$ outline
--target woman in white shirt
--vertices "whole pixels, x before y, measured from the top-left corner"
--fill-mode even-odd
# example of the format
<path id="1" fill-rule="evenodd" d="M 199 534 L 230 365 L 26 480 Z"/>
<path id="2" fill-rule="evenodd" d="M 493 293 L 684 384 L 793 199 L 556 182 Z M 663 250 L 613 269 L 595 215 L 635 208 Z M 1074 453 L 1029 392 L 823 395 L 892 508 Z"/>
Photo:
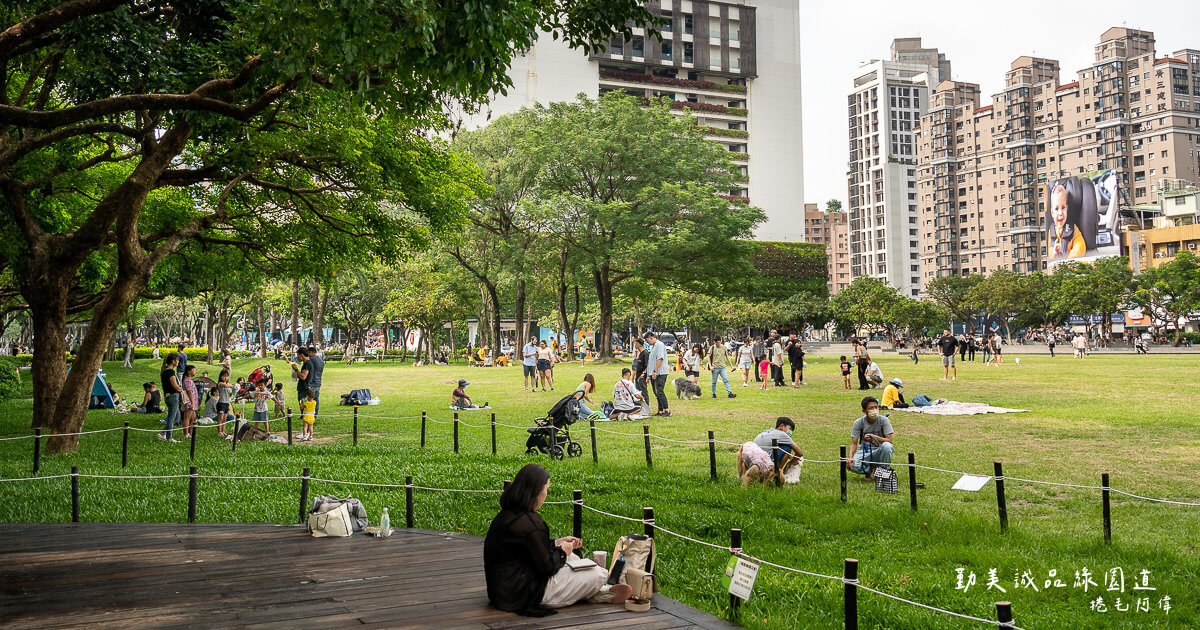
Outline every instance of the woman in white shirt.
<path id="1" fill-rule="evenodd" d="M 548 382 L 550 386 L 550 391 L 554 391 L 552 369 L 555 356 L 553 350 L 549 348 L 544 340 L 539 342 L 536 354 L 537 368 L 541 375 L 541 380 L 543 385 L 542 392 L 546 391 L 545 386 Z"/>
<path id="2" fill-rule="evenodd" d="M 698 383 L 700 360 L 703 353 L 698 343 L 694 344 L 683 354 L 683 367 L 686 377 L 694 383 Z"/>
<path id="3" fill-rule="evenodd" d="M 747 338 L 745 343 L 740 346 L 737 351 L 737 367 L 743 371 L 743 387 L 748 387 L 748 380 L 750 372 L 755 366 L 755 361 L 753 353 L 753 345 L 751 339 Z"/>

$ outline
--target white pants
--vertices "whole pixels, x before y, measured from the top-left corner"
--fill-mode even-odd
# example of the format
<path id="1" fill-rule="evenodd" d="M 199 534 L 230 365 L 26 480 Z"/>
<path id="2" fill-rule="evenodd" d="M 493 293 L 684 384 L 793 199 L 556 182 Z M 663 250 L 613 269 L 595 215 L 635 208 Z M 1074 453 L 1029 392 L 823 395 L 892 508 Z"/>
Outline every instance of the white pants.
<path id="1" fill-rule="evenodd" d="M 608 571 L 598 566 L 579 571 L 574 571 L 569 567 L 564 565 L 549 579 L 541 605 L 550 608 L 559 608 L 569 606 L 581 600 L 587 599 L 599 593 L 607 581 Z"/>

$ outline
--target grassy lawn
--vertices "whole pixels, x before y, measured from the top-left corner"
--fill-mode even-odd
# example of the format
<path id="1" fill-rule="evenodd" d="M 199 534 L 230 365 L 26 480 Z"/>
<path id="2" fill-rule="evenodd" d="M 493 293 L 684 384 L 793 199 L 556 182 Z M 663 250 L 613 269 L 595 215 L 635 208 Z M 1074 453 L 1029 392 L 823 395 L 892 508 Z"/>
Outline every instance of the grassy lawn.
<path id="1" fill-rule="evenodd" d="M 958 475 L 920 470 L 919 511 L 910 511 L 904 471 L 899 495 L 883 495 L 852 475 L 847 504 L 840 501 L 837 465 L 809 463 L 796 486 L 741 488 L 733 474 L 733 446 L 718 448 L 719 482 L 709 481 L 708 446 L 654 441 L 652 470 L 646 469 L 639 422 L 597 425 L 638 437 L 599 433 L 599 465 L 592 464 L 586 423 L 574 425 L 585 456 L 560 462 L 535 458 L 552 472 L 551 500 L 568 500 L 572 489 L 580 489 L 588 506 L 633 517 L 650 505 L 662 526 L 713 543 L 728 544 L 730 528 L 742 528 L 745 551 L 774 563 L 839 576 L 844 557 L 859 558 L 862 584 L 916 601 L 983 618 L 995 618 L 994 601 L 1012 600 L 1017 625 L 1027 628 L 1087 628 L 1196 627 L 1200 622 L 1200 508 L 1159 504 L 1113 495 L 1113 544 L 1104 544 L 1099 491 L 1008 481 L 1009 530 L 1000 534 L 993 484 L 976 493 L 949 490 Z M 1192 377 L 1200 366 L 1200 355 L 1050 357 L 1006 354 L 1003 368 L 985 368 L 981 361 L 961 365 L 956 382 L 940 382 L 941 364 L 924 355 L 919 366 L 894 355 L 879 360 L 886 377 L 901 376 L 909 398 L 917 394 L 1027 409 L 1032 413 L 982 416 L 937 416 L 892 412 L 898 463 L 914 452 L 918 464 L 989 475 L 1000 460 L 1006 476 L 1099 486 L 1101 472 L 1111 473 L 1113 488 L 1158 498 L 1197 502 L 1200 440 Z M 202 474 L 255 476 L 298 475 L 304 466 L 328 479 L 399 483 L 410 473 L 421 486 L 496 489 L 524 463 L 524 429 L 498 428 L 498 457 L 490 455 L 490 430 L 461 426 L 461 454 L 452 453 L 452 425 L 429 422 L 426 449 L 419 448 L 420 412 L 443 423 L 450 419 L 449 394 L 459 377 L 468 378 L 476 402 L 490 401 L 499 422 L 524 427 L 579 382 L 585 371 L 595 373 L 602 399 L 608 399 L 620 366 L 557 367 L 558 393 L 525 393 L 519 368 L 414 367 L 362 365 L 327 367 L 322 394 L 324 412 L 346 414 L 336 403 L 338 394 L 368 386 L 384 403 L 361 409 L 359 446 L 351 445 L 349 416 L 318 418 L 314 443 L 241 443 L 235 455 L 211 428 L 201 431 L 195 463 Z M 672 402 L 673 418 L 652 420 L 652 432 L 670 439 L 703 439 L 711 429 L 721 441 L 744 442 L 785 414 L 797 421 L 796 437 L 810 459 L 835 460 L 859 411 L 860 391 L 842 389 L 837 356 L 809 357 L 806 388 L 762 391 L 733 382 L 738 399 L 710 398 L 703 374 L 704 399 Z M 841 628 L 842 584 L 764 567 L 740 620 L 747 627 Z M 82 521 L 185 521 L 188 480 L 81 480 Z M 121 432 L 83 436 L 79 454 L 43 458 L 41 475 L 62 474 L 75 464 L 82 473 L 143 475 L 187 473 L 188 444 L 160 444 L 150 432 L 130 435 L 130 466 L 120 469 Z M 198 521 L 295 522 L 298 513 L 298 481 L 206 480 L 200 482 Z M 725 615 L 729 598 L 717 585 L 728 554 L 660 534 L 658 576 L 664 594 L 717 615 Z M 483 534 L 497 508 L 495 495 L 417 492 L 416 526 Z M 0 484 L 1 521 L 62 521 L 71 519 L 68 479 Z M 863 628 L 932 628 L 985 627 L 863 592 L 858 597 Z M 352 493 L 363 500 L 374 520 L 384 505 L 402 524 L 404 492 L 313 482 L 312 493 Z M 641 526 L 584 512 L 585 549 L 610 549 L 618 536 Z M 157 378 L 157 362 L 139 360 L 133 372 L 109 363 L 104 367 L 118 392 L 140 398 L 140 382 Z M 0 441 L 0 477 L 30 476 L 31 440 Z M 0 437 L 28 433 L 30 401 L 0 402 Z M 85 429 L 119 426 L 158 427 L 157 418 L 93 411 Z M 542 512 L 556 536 L 571 533 L 570 505 L 547 505 Z M 1115 566 L 1124 570 L 1125 592 L 1106 592 L 1105 573 Z M 954 588 L 959 567 L 978 581 L 965 592 Z M 1074 586 L 1076 573 L 1087 568 L 1096 584 L 1086 591 Z M 1141 570 L 1148 570 L 1153 591 L 1131 590 Z M 1005 593 L 985 588 L 989 570 L 995 568 Z M 1027 571 L 1039 589 L 1013 587 L 1016 577 Z M 488 412 L 465 412 L 463 421 L 484 426 Z M 235 361 L 235 374 L 246 374 L 262 360 Z M 1108 612 L 1093 612 L 1088 604 L 1102 595 Z M 1150 611 L 1137 611 L 1134 601 L 1148 594 Z M 1052 570 L 1066 586 L 1044 588 Z M 1171 597 L 1169 615 L 1158 607 L 1163 595 Z M 284 362 L 271 362 L 277 374 L 287 373 Z"/>

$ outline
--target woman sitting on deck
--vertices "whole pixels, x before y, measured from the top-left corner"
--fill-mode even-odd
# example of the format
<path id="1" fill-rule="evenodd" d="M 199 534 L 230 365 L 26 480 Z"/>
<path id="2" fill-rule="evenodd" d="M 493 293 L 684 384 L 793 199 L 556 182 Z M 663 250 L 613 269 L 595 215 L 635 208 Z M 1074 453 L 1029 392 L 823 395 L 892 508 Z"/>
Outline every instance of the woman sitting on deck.
<path id="1" fill-rule="evenodd" d="M 627 584 L 607 585 L 608 571 L 598 566 L 576 571 L 566 565 L 567 558 L 583 545 L 576 537 L 550 538 L 548 527 L 537 513 L 547 497 L 549 486 L 549 473 L 538 464 L 527 464 L 517 474 L 500 499 L 501 510 L 492 522 L 484 542 L 484 566 L 489 601 L 496 608 L 529 616 L 545 616 L 555 612 L 547 609 L 565 607 L 580 601 L 622 603 L 633 593 Z"/>

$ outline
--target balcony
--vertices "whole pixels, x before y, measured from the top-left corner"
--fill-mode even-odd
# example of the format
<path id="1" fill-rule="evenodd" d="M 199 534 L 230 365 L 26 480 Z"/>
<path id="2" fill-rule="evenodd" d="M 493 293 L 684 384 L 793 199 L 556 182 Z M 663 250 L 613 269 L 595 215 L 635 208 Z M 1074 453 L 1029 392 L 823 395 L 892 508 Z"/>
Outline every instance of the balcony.
<path id="1" fill-rule="evenodd" d="M 599 74 L 601 80 L 631 83 L 645 85 L 658 85 L 685 88 L 692 90 L 705 90 L 724 93 L 747 94 L 747 86 L 722 84 L 706 81 L 698 81 L 618 71 L 605 69 L 601 69 Z"/>

